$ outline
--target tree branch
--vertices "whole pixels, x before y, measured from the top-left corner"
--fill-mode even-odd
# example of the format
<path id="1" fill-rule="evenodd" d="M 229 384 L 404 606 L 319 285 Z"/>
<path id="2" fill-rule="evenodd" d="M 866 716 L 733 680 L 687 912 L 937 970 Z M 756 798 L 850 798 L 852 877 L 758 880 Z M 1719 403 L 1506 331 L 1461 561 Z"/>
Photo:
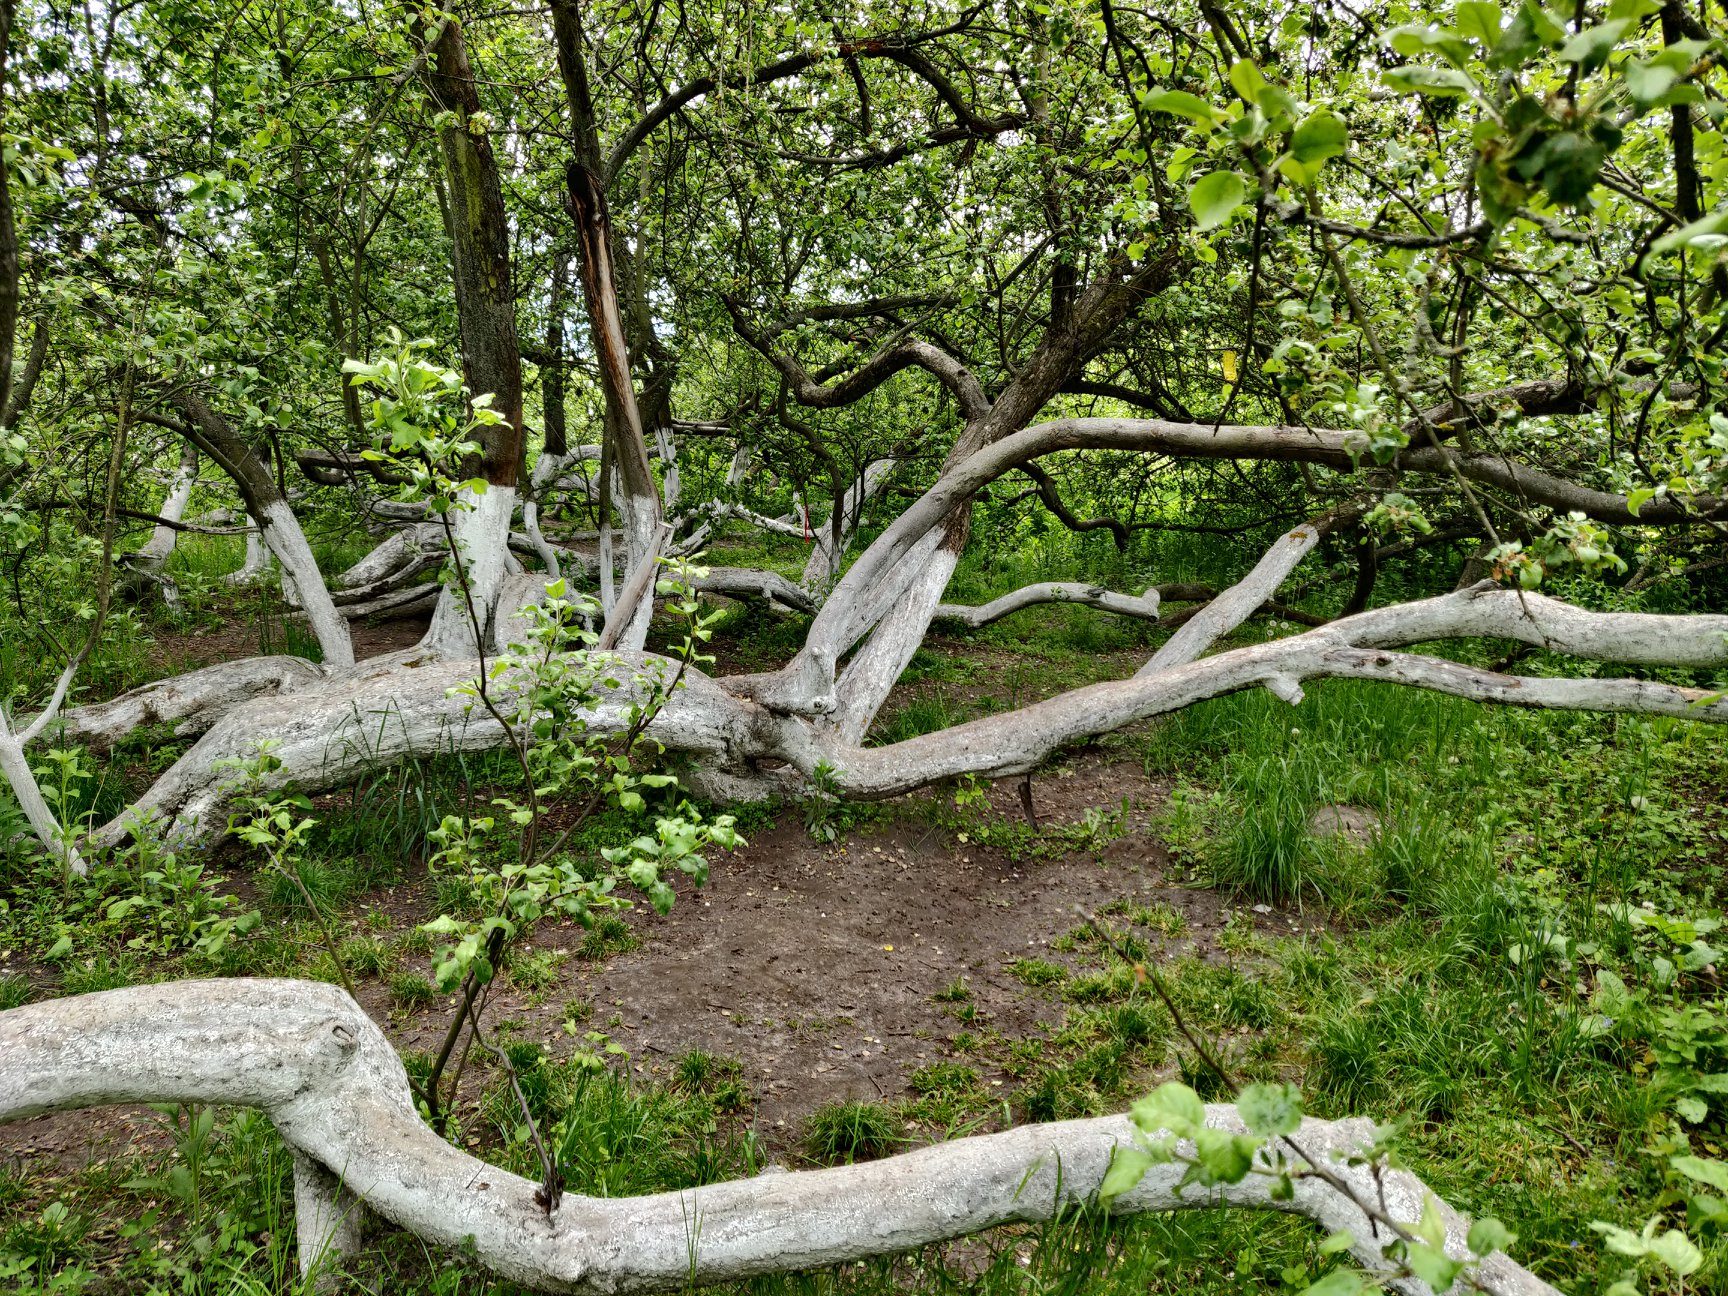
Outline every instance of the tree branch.
<path id="1" fill-rule="evenodd" d="M 199 1102 L 262 1108 L 293 1152 L 330 1173 L 368 1208 L 438 1248 L 469 1250 L 490 1271 L 538 1289 L 568 1292 L 665 1291 L 894 1253 L 1006 1223 L 1042 1220 L 1095 1199 L 1117 1148 L 1132 1142 L 1134 1128 L 1125 1116 L 1032 1125 L 992 1135 L 963 1138 L 870 1163 L 720 1183 L 622 1200 L 566 1194 L 550 1214 L 534 1199 L 536 1185 L 445 1143 L 418 1117 L 401 1062 L 380 1030 L 342 990 L 321 983 L 260 979 L 160 983 L 32 1004 L 0 1014 L 0 1120 L 118 1102 Z M 1303 1155 L 1327 1162 L 1293 1178 L 1294 1194 L 1279 1202 L 1274 1174 L 1258 1173 L 1215 1191 L 1182 1191 L 1183 1163 L 1157 1166 L 1111 1206 L 1118 1213 L 1230 1206 L 1284 1210 L 1313 1219 L 1330 1234 L 1349 1230 L 1355 1260 L 1409 1296 L 1425 1291 L 1386 1254 L 1392 1237 L 1356 1204 L 1381 1201 L 1394 1220 L 1414 1223 L 1432 1194 L 1410 1173 L 1348 1159 L 1374 1137 L 1370 1122 L 1307 1120 L 1299 1131 Z M 1553 1289 L 1502 1255 L 1493 1255 L 1474 1274 L 1490 1296 L 1557 1296 Z M 1466 1258 L 1467 1221 L 1437 1201 L 1451 1253 Z M 341 1237 L 328 1223 L 329 1192 L 310 1196 L 316 1219 L 301 1222 L 323 1242 Z M 1207 1110 L 1208 1125 L 1243 1132 L 1235 1107 L 1216 1104 Z"/>

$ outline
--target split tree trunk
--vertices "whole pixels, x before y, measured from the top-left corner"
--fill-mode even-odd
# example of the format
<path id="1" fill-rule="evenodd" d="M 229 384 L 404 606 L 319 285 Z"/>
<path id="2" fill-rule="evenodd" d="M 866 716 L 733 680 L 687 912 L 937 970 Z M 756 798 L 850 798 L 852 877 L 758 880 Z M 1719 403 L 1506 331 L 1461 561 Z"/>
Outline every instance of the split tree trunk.
<path id="1" fill-rule="evenodd" d="M 503 422 L 481 430 L 481 451 L 472 475 L 486 482 L 485 492 L 467 496 L 452 526 L 463 576 L 440 595 L 424 643 L 432 651 L 455 657 L 471 657 L 489 651 L 506 577 L 512 567 L 507 545 L 525 445 L 520 347 L 516 329 L 508 218 L 503 200 L 497 160 L 489 136 L 474 129 L 481 108 L 459 21 L 449 18 L 439 27 L 424 80 L 434 108 L 454 115 L 438 132 L 448 189 L 453 276 L 466 382 L 473 395 L 490 394 Z"/>

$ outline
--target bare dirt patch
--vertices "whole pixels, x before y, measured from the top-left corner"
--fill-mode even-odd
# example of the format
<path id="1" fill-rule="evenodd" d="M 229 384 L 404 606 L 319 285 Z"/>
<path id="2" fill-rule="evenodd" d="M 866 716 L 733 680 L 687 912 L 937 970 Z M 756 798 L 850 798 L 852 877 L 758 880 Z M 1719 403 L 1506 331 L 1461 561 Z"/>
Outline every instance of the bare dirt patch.
<path id="1" fill-rule="evenodd" d="M 1016 960 L 1076 961 L 1051 949 L 1081 923 L 1080 915 L 1119 902 L 1167 905 L 1184 919 L 1182 933 L 1161 952 L 1221 958 L 1218 936 L 1231 921 L 1270 932 L 1289 932 L 1292 916 L 1238 910 L 1227 896 L 1189 886 L 1153 833 L 1152 823 L 1167 791 L 1134 766 L 1093 758 L 1036 780 L 1034 794 L 1043 828 L 1042 849 L 1029 853 L 978 845 L 913 805 L 827 845 L 812 840 L 792 811 L 735 854 L 715 860 L 707 887 L 682 887 L 678 904 L 666 917 L 640 907 L 630 917 L 640 947 L 597 965 L 573 957 L 563 964 L 564 984 L 533 1010 L 520 995 L 500 994 L 487 1015 L 514 1022 L 560 1052 L 562 1002 L 573 996 L 593 1001 L 592 1025 L 629 1050 L 638 1072 L 665 1081 L 681 1055 L 692 1048 L 737 1059 L 757 1104 L 754 1126 L 769 1147 L 788 1147 L 807 1113 L 829 1102 L 894 1100 L 905 1096 L 914 1070 L 950 1056 L 961 1033 L 1018 1040 L 1058 1030 L 1067 1009 L 1055 992 L 1023 985 L 1010 968 Z M 1095 807 L 1123 805 L 1129 807 L 1108 840 L 1067 850 L 1048 846 Z M 536 948 L 576 951 L 583 933 L 574 927 L 543 930 Z M 968 1055 L 987 1085 L 1009 1099 L 1015 1083 L 981 1055 Z M 1020 815 L 1017 780 L 991 789 L 992 814 Z M 941 993 L 963 980 L 971 1013 L 964 1022 Z"/>

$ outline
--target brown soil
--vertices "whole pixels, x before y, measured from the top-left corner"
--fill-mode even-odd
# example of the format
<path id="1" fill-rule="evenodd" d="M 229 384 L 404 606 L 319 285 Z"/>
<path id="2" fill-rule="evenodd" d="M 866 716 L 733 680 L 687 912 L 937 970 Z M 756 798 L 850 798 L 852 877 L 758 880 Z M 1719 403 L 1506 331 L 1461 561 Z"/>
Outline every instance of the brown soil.
<path id="1" fill-rule="evenodd" d="M 813 841 L 792 811 L 735 853 L 714 859 L 706 887 L 679 886 L 679 902 L 667 916 L 640 905 L 628 917 L 639 948 L 598 963 L 580 957 L 583 930 L 573 925 L 542 926 L 533 946 L 566 953 L 560 985 L 529 996 L 503 986 L 484 1014 L 489 1026 L 505 1021 L 559 1055 L 574 1047 L 562 1026 L 571 998 L 594 1005 L 581 1030 L 599 1030 L 628 1050 L 637 1073 L 665 1082 L 683 1053 L 696 1049 L 737 1060 L 756 1104 L 753 1126 L 769 1149 L 789 1149 L 808 1113 L 829 1102 L 893 1100 L 906 1096 L 912 1071 L 953 1055 L 951 1044 L 962 1031 L 1010 1042 L 1058 1030 L 1067 1008 L 1054 992 L 1021 984 L 1009 964 L 1034 957 L 1077 968 L 1086 958 L 1051 949 L 1089 914 L 1115 902 L 1161 902 L 1184 916 L 1184 932 L 1163 954 L 1221 958 L 1217 938 L 1229 921 L 1288 933 L 1295 916 L 1234 910 L 1227 896 L 1189 886 L 1151 831 L 1168 790 L 1132 766 L 1091 756 L 1036 780 L 1033 795 L 1046 842 L 1096 807 L 1131 806 L 1119 836 L 1101 845 L 1015 861 L 1008 852 L 962 839 L 913 804 L 830 845 Z M 429 1011 L 388 1027 L 400 1048 L 433 1049 L 447 1020 L 444 1011 Z M 1019 820 L 1018 780 L 993 787 L 989 813 Z M 963 1024 L 938 994 L 963 978 L 976 1018 Z M 966 1056 L 1008 1098 L 1014 1083 L 984 1055 Z M 380 1021 L 387 1006 L 367 1002 Z"/>
<path id="2" fill-rule="evenodd" d="M 216 625 L 178 631 L 164 627 L 153 630 L 155 641 L 151 657 L 167 673 L 176 673 L 259 654 L 263 641 L 255 615 L 249 618 L 237 613 L 233 618 Z M 356 659 L 363 660 L 416 645 L 425 633 L 430 618 L 420 615 L 386 620 L 364 620 L 349 623 Z M 271 628 L 272 652 L 283 652 L 283 628 L 278 620 Z"/>
<path id="3" fill-rule="evenodd" d="M 578 955 L 584 931 L 572 925 L 543 925 L 534 947 L 565 951 L 560 984 L 530 995 L 502 983 L 484 1014 L 491 1028 L 507 1021 L 560 1056 L 587 1044 L 562 1030 L 568 1001 L 585 998 L 595 1006 L 581 1030 L 600 1029 L 628 1050 L 637 1073 L 665 1080 L 679 1055 L 693 1048 L 737 1059 L 757 1103 L 753 1125 L 776 1152 L 793 1146 L 805 1115 L 829 1101 L 901 1098 L 913 1070 L 946 1056 L 961 1030 L 1010 1042 L 1059 1028 L 1066 1007 L 1052 991 L 1027 988 L 1008 965 L 1028 956 L 1077 967 L 1082 957 L 1052 952 L 1052 944 L 1081 924 L 1080 915 L 1119 900 L 1165 903 L 1183 915 L 1187 926 L 1166 953 L 1220 957 L 1216 937 L 1233 916 L 1228 897 L 1187 886 L 1150 829 L 1167 790 L 1132 766 L 1094 754 L 1039 776 L 1034 785 L 1044 858 L 1012 859 L 1006 851 L 968 842 L 914 802 L 830 845 L 813 841 L 791 810 L 739 851 L 715 859 L 706 887 L 680 886 L 679 904 L 664 918 L 641 906 L 629 918 L 639 948 L 597 963 Z M 62 1113 L 0 1127 L 0 1158 L 46 1161 L 63 1173 L 132 1145 L 165 1145 L 150 1112 L 121 1109 Z M 408 1014 L 393 1010 L 381 981 L 361 985 L 361 1002 L 403 1050 L 434 1048 L 448 1018 L 443 1004 Z M 430 916 L 432 901 L 425 885 L 413 880 L 359 899 L 355 912 L 382 909 L 399 935 Z M 1131 809 L 1112 840 L 1061 850 L 1064 827 L 1082 822 L 1088 808 L 1120 806 L 1126 797 Z M 937 994 L 963 977 L 976 1018 L 964 1025 Z M 992 788 L 990 813 L 1015 820 L 1020 814 L 1017 781 Z M 994 1052 L 965 1058 L 982 1069 L 985 1083 L 1011 1098 L 1014 1083 L 988 1062 Z M 1289 932 L 1296 916 L 1243 911 L 1233 921 Z M 423 968 L 423 956 L 408 956 L 403 966 Z"/>

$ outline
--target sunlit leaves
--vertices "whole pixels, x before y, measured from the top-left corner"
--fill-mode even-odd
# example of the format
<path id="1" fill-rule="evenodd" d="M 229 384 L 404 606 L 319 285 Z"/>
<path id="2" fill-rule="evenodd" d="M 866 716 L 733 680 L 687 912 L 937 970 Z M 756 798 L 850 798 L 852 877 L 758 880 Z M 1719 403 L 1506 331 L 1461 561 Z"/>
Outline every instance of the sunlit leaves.
<path id="1" fill-rule="evenodd" d="M 1303 1106 L 1300 1092 L 1294 1085 L 1261 1083 L 1245 1087 L 1238 1098 L 1238 1111 L 1250 1132 L 1264 1137 L 1294 1133 L 1300 1126 L 1303 1113 Z"/>
<path id="2" fill-rule="evenodd" d="M 1382 81 L 1388 88 L 1401 93 L 1417 93 L 1442 98 L 1459 97 L 1469 94 L 1474 87 L 1471 77 L 1453 68 L 1436 68 L 1419 65 L 1407 65 L 1382 72 Z"/>
<path id="3" fill-rule="evenodd" d="M 1215 171 L 1201 178 L 1188 190 L 1188 202 L 1200 230 L 1213 229 L 1225 223 L 1246 199 L 1247 187 L 1242 177 L 1234 171 Z"/>
<path id="4" fill-rule="evenodd" d="M 1703 1262 L 1702 1252 L 1679 1229 L 1670 1228 L 1662 1231 L 1660 1218 L 1651 1218 L 1639 1233 L 1601 1221 L 1592 1222 L 1591 1228 L 1602 1235 L 1609 1249 L 1617 1254 L 1638 1258 L 1651 1257 L 1677 1275 L 1683 1277 L 1697 1271 Z"/>
<path id="5" fill-rule="evenodd" d="M 1291 143 L 1291 154 L 1300 163 L 1306 165 L 1319 162 L 1346 152 L 1349 144 L 1349 131 L 1343 120 L 1329 110 L 1323 109 L 1310 115 L 1294 131 Z"/>
<path id="6" fill-rule="evenodd" d="M 1188 92 L 1175 90 L 1162 90 L 1145 95 L 1142 100 L 1143 107 L 1151 111 L 1177 115 L 1204 126 L 1212 125 L 1216 115 L 1214 109 L 1202 99 Z"/>
<path id="7" fill-rule="evenodd" d="M 1499 42 L 1503 20 L 1503 12 L 1500 5 L 1489 0 L 1460 0 L 1455 9 L 1455 21 L 1457 30 L 1462 37 L 1474 41 L 1485 50 L 1490 50 Z"/>
<path id="8" fill-rule="evenodd" d="M 1617 19 L 1584 29 L 1572 37 L 1560 49 L 1558 56 L 1561 61 L 1578 64 L 1581 71 L 1588 73 L 1600 68 L 1607 60 L 1621 36 L 1631 24 L 1628 19 Z"/>

